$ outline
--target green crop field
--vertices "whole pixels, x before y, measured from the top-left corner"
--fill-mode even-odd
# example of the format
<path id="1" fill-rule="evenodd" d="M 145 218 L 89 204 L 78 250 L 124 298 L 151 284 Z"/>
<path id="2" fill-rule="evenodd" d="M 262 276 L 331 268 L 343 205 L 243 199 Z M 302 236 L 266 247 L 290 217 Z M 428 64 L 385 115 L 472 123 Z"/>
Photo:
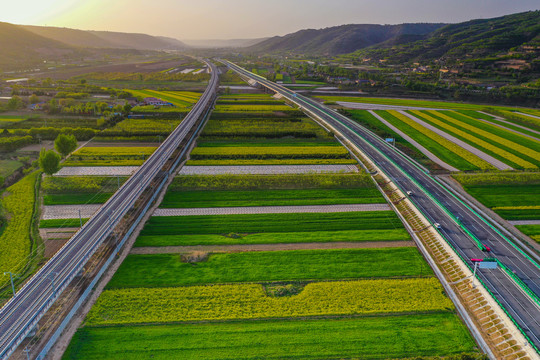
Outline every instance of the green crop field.
<path id="1" fill-rule="evenodd" d="M 103 190 L 108 191 L 116 191 L 128 178 L 124 176 L 116 177 L 92 176 L 78 176 L 62 177 L 46 176 L 42 182 L 42 190 L 47 194 L 80 193 L 96 193 Z"/>
<path id="2" fill-rule="evenodd" d="M 463 185 L 466 186 L 499 185 L 540 185 L 540 172 L 499 172 L 497 173 L 467 173 L 454 174 L 453 177 Z"/>
<path id="3" fill-rule="evenodd" d="M 240 113 L 245 112 L 267 112 L 284 111 L 288 111 L 293 110 L 293 108 L 282 103 L 278 103 L 274 105 L 270 104 L 261 105 L 241 104 L 229 104 L 225 105 L 221 104 L 217 104 L 215 108 L 215 112 L 231 112 L 235 113 L 240 112 Z"/>
<path id="4" fill-rule="evenodd" d="M 63 194 L 57 194 L 43 195 L 43 204 L 47 206 L 52 205 L 71 205 L 94 204 L 103 204 L 114 194 L 112 193 L 65 193 Z"/>
<path id="5" fill-rule="evenodd" d="M 80 219 L 76 218 L 78 219 L 58 219 L 40 220 L 39 225 L 40 228 L 52 228 L 73 227 L 79 227 L 80 225 Z M 89 219 L 87 218 L 82 218 L 82 223 L 85 224 Z"/>
<path id="6" fill-rule="evenodd" d="M 270 118 L 266 119 L 211 119 L 205 127 L 201 135 L 204 140 L 229 139 L 256 138 L 271 139 L 289 137 L 294 137 L 304 139 L 314 139 L 318 138 L 325 139 L 331 137 L 324 129 L 309 119 L 301 118 Z"/>
<path id="7" fill-rule="evenodd" d="M 508 220 L 540 219 L 540 208 L 538 200 L 540 197 L 540 173 L 501 173 L 497 174 L 457 174 L 453 177 L 460 182 L 466 191 L 486 206 L 490 208 L 502 217 Z"/>
<path id="8" fill-rule="evenodd" d="M 516 228 L 518 228 L 520 231 L 529 236 L 536 241 L 540 243 L 540 225 L 517 225 Z"/>
<path id="9" fill-rule="evenodd" d="M 474 352 L 476 348 L 474 341 L 457 316 L 449 313 L 351 318 L 325 320 L 315 319 L 186 324 L 103 327 L 85 327 L 78 330 L 62 359 L 92 360 L 132 359 L 202 359 L 215 360 L 232 359 L 236 360 L 261 359 L 325 359 L 362 358 L 370 359 L 409 358 L 420 356 L 445 356 L 466 352 Z"/>
<path id="10" fill-rule="evenodd" d="M 219 159 L 217 160 L 189 160 L 185 165 L 196 166 L 217 166 L 240 165 L 327 165 L 344 164 L 353 165 L 357 164 L 357 161 L 352 159 L 252 159 L 254 160 L 246 159 Z"/>
<path id="11" fill-rule="evenodd" d="M 104 325 L 193 321 L 251 319 L 337 315 L 348 315 L 442 311 L 454 310 L 454 306 L 444 293 L 442 286 L 436 278 L 428 278 L 386 279 L 316 282 L 308 283 L 298 295 L 278 297 L 268 296 L 262 284 L 234 284 L 162 288 L 132 288 L 105 290 L 100 296 L 86 318 L 86 325 Z"/>
<path id="12" fill-rule="evenodd" d="M 101 126 L 97 117 L 57 117 L 53 118 L 45 117 L 31 117 L 21 121 L 12 121 L 3 123 L 1 127 L 2 128 L 16 129 L 14 131 L 18 129 L 47 128 L 86 128 L 97 129 Z M 2 121 L 0 118 L 0 124 Z"/>
<path id="13" fill-rule="evenodd" d="M 140 165 L 155 151 L 156 147 L 84 147 L 76 151 L 64 162 L 63 166 L 115 166 Z"/>
<path id="14" fill-rule="evenodd" d="M 256 206 L 311 205 L 377 203 L 385 203 L 384 199 L 378 190 L 374 188 L 364 188 L 360 189 L 335 189 L 313 190 L 270 190 L 248 191 L 168 191 L 160 205 L 163 208 L 217 207 Z"/>
<path id="15" fill-rule="evenodd" d="M 400 221 L 393 211 L 368 211 L 364 212 L 324 213 L 269 214 L 255 214 L 196 216 L 184 216 L 150 217 L 140 235 L 171 235 L 194 234 L 218 234 L 237 233 L 274 232 L 323 231 L 382 229 L 393 229 L 403 227 Z"/>
<path id="16" fill-rule="evenodd" d="M 208 245 L 258 244 L 293 243 L 341 242 L 380 241 L 399 241 L 410 240 L 410 234 L 403 228 L 401 229 L 369 230 L 318 231 L 279 232 L 275 233 L 269 232 L 245 234 L 232 233 L 222 234 L 205 234 L 199 235 L 195 234 L 181 235 L 140 235 L 133 246 L 138 247 Z"/>
<path id="17" fill-rule="evenodd" d="M 221 95 L 215 104 L 222 104 L 226 105 L 233 104 L 241 104 L 264 105 L 283 105 L 283 101 L 281 101 L 267 94 L 236 94 L 232 95 Z"/>
<path id="18" fill-rule="evenodd" d="M 22 121 L 28 119 L 28 116 L 6 115 L 0 115 L 0 121 L 13 122 L 17 122 Z"/>
<path id="19" fill-rule="evenodd" d="M 510 220 L 527 220 L 536 219 L 540 220 L 540 206 L 533 206 L 529 207 L 523 206 L 511 206 L 509 207 L 496 207 L 492 208 L 495 212 L 505 219 Z"/>
<path id="20" fill-rule="evenodd" d="M 254 94 L 246 93 L 244 94 L 228 94 L 220 95 L 220 96 L 218 100 L 229 101 L 235 101 L 237 100 L 243 102 L 241 101 L 260 100 L 270 100 L 275 99 L 269 94 Z"/>
<path id="21" fill-rule="evenodd" d="M 263 164 L 269 165 L 278 164 L 354 164 L 357 162 L 350 158 L 350 154 L 344 147 L 332 145 L 304 146 L 300 146 L 296 144 L 292 144 L 276 146 L 258 146 L 251 144 L 253 146 L 230 146 L 234 144 L 230 143 L 225 146 L 204 146 L 195 148 L 191 153 L 190 159 L 186 165 L 252 165 Z"/>
<path id="22" fill-rule="evenodd" d="M 15 172 L 17 170 L 23 166 L 23 165 L 20 161 L 14 160 L 6 160 L 2 159 L 1 161 L 0 159 L 0 176 L 5 178 L 9 176 Z"/>
<path id="23" fill-rule="evenodd" d="M 476 156 L 460 147 L 452 142 L 418 124 L 405 116 L 395 111 L 377 111 L 377 113 L 393 125 L 410 136 L 442 160 L 451 165 L 461 170 L 489 169 L 493 169 L 493 166 Z"/>
<path id="24" fill-rule="evenodd" d="M 364 249 L 342 250 L 311 250 L 223 253 L 211 254 L 207 260 L 195 263 L 183 262 L 180 254 L 134 255 L 128 256 L 107 286 L 107 288 L 166 287 L 207 284 L 242 282 L 292 281 L 305 280 L 330 280 L 362 278 L 432 276 L 432 271 L 416 248 L 412 247 L 398 248 Z"/>
<path id="25" fill-rule="evenodd" d="M 342 144 L 336 143 L 334 139 L 330 137 L 320 138 L 294 138 L 290 137 L 278 138 L 246 138 L 240 137 L 236 139 L 232 138 L 215 138 L 215 139 L 207 137 L 208 138 L 199 138 L 198 147 L 278 147 L 297 146 L 302 147 L 331 146 L 340 147 Z"/>
<path id="26" fill-rule="evenodd" d="M 0 115 L 0 128 L 4 128 L 13 126 L 20 122 L 27 120 L 28 118 L 29 117 L 25 116 L 5 115 Z"/>
<path id="27" fill-rule="evenodd" d="M 114 127 L 106 129 L 98 135 L 97 140 L 114 140 L 119 137 L 125 137 L 140 141 L 140 137 L 146 137 L 147 141 L 159 141 L 159 136 L 161 136 L 162 141 L 175 128 L 180 124 L 181 120 L 179 119 L 172 119 L 168 120 L 162 119 L 125 119 L 114 126 Z"/>
<path id="28" fill-rule="evenodd" d="M 344 189 L 367 188 L 373 188 L 374 184 L 371 179 L 370 175 L 363 173 L 338 173 L 320 174 L 315 173 L 311 174 L 287 174 L 265 175 L 239 174 L 207 175 L 183 175 L 175 177 L 169 188 L 169 191 L 186 191 L 190 190 L 194 191 L 199 190 L 213 191 L 218 190 L 268 190 L 285 189 L 289 190 L 296 189 Z"/>
<path id="29" fill-rule="evenodd" d="M 350 154 L 346 148 L 337 146 L 279 146 L 275 147 L 261 146 L 229 146 L 219 147 L 197 147 L 191 153 L 190 158 L 193 160 L 215 160 L 236 159 L 240 160 L 251 159 L 257 160 L 272 159 L 350 159 Z"/>
<path id="30" fill-rule="evenodd" d="M 6 189 L 1 200 L 2 209 L 6 217 L 10 217 L 7 225 L 3 226 L 0 238 L 0 285 L 4 285 L 10 279 L 3 273 L 7 271 L 16 273 L 22 270 L 25 266 L 27 261 L 27 257 L 32 249 L 32 240 L 30 237 L 30 228 L 34 209 L 35 197 L 35 186 L 40 172 L 33 172 Z"/>

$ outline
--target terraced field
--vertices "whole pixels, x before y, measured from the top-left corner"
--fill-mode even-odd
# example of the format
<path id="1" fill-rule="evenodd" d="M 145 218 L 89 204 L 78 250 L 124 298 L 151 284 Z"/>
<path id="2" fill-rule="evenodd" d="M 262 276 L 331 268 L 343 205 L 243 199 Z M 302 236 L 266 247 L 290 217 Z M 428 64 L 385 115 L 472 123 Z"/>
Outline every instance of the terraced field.
<path id="1" fill-rule="evenodd" d="M 475 353 L 475 344 L 464 326 L 456 316 L 454 307 L 418 250 L 410 245 L 410 237 L 395 213 L 387 210 L 322 213 L 270 213 L 223 215 L 152 216 L 145 225 L 129 255 L 101 295 L 64 355 L 64 359 L 153 358 L 197 358 L 212 359 L 295 358 L 310 359 L 343 358 L 398 358 Z M 188 164 L 218 167 L 224 164 L 245 165 L 304 162 L 323 163 L 354 163 L 349 154 L 330 134 L 294 109 L 264 94 L 233 94 L 220 97 L 216 108 L 191 154 Z M 381 204 L 386 202 L 367 173 L 353 173 L 260 175 L 242 174 L 212 175 L 178 175 L 171 184 L 160 207 L 170 209 L 230 208 L 241 209 L 274 206 Z M 256 251 L 249 246 L 272 244 L 272 250 Z M 368 243 L 371 248 L 348 248 L 347 244 Z M 325 250 L 321 245 L 339 244 L 339 249 Z M 89 190 L 101 186 L 104 182 L 88 183 Z M 172 252 L 168 246 L 182 246 L 184 250 Z M 300 245 L 300 250 L 286 250 L 290 244 Z M 375 244 L 382 241 L 392 246 L 378 248 Z M 227 247 L 234 244 L 241 247 L 233 252 Z"/>

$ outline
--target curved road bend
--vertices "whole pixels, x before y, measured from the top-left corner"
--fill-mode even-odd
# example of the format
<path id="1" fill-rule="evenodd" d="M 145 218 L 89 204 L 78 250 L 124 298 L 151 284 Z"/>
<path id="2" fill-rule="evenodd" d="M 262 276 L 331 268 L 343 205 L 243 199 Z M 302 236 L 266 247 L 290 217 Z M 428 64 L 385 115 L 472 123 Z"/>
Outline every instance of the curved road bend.
<path id="1" fill-rule="evenodd" d="M 211 69 L 211 78 L 206 90 L 187 116 L 152 155 L 148 159 L 100 209 L 0 310 L 0 359 L 7 359 L 25 337 L 33 328 L 63 290 L 82 268 L 102 242 L 111 232 L 116 225 L 133 205 L 139 196 L 161 170 L 165 163 L 188 134 L 204 111 L 206 107 L 216 94 L 218 80 L 217 69 L 215 65 L 205 61 Z"/>
<path id="2" fill-rule="evenodd" d="M 379 167 L 387 175 L 403 190 L 414 192 L 410 199 L 432 223 L 441 223 L 440 232 L 472 268 L 471 258 L 495 257 L 523 281 L 536 295 L 540 295 L 540 270 L 537 264 L 533 262 L 477 214 L 458 200 L 441 184 L 377 136 L 348 118 L 311 99 L 299 95 L 294 92 L 253 74 L 227 61 L 228 66 L 239 73 L 282 95 L 302 108 L 327 122 L 368 155 Z M 537 348 L 540 348 L 540 306 L 528 295 L 501 269 L 478 271 L 478 276 L 523 330 Z M 484 244 L 491 248 L 491 253 L 487 254 L 479 249 L 472 237 L 467 234 L 455 220 L 455 217 L 459 217 L 461 224 Z M 446 211 L 437 204 L 437 201 L 444 206 Z"/>

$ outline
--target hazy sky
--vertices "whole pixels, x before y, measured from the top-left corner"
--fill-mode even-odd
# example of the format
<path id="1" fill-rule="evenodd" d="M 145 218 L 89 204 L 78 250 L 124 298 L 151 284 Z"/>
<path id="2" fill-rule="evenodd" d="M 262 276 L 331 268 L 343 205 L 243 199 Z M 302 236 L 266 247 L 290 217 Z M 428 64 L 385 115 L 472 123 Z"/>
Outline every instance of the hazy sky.
<path id="1" fill-rule="evenodd" d="M 114 0 L 3 0 L 0 9 L 0 21 L 13 23 L 56 26 L 92 30 L 102 30 L 143 33 L 175 37 L 179 39 L 214 39 L 253 38 L 287 34 L 304 28 L 320 28 L 349 23 L 366 23 L 393 24 L 407 22 L 458 22 L 478 18 L 487 18 L 540 8 L 539 0 L 334 0 Z"/>

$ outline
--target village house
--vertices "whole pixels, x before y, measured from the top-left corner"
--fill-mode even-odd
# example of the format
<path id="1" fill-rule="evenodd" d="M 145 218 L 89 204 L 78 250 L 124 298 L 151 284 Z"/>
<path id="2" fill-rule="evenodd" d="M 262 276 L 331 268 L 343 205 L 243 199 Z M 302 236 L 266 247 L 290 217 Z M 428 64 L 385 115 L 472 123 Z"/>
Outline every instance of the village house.
<path id="1" fill-rule="evenodd" d="M 174 106 L 172 103 L 164 101 L 164 100 L 158 98 L 152 97 L 147 97 L 143 99 L 143 103 L 146 105 L 161 106 Z"/>

